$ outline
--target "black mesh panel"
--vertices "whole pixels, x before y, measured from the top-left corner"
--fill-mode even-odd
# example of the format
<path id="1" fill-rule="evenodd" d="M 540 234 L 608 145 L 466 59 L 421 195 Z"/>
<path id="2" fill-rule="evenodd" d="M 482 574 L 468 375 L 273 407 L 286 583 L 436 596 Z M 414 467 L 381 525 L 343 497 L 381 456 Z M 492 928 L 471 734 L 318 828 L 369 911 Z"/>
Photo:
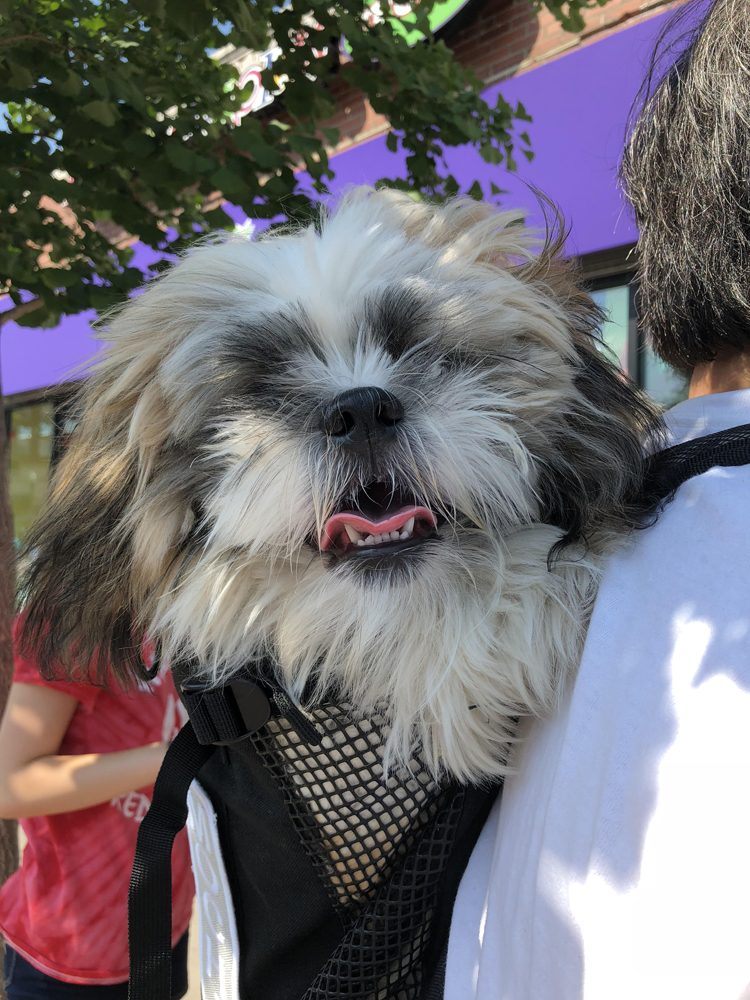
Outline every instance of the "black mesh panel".
<path id="1" fill-rule="evenodd" d="M 407 852 L 426 824 L 435 816 L 440 806 L 440 790 L 420 759 L 412 759 L 409 771 L 392 769 L 386 782 L 383 775 L 382 754 L 386 730 L 384 718 L 376 714 L 366 718 L 357 718 L 348 704 L 323 704 L 310 713 L 320 733 L 324 733 L 319 746 L 307 746 L 285 717 L 277 717 L 251 738 L 258 753 L 284 791 L 292 819 L 337 908 L 347 909 L 365 904 Z"/>
<path id="2" fill-rule="evenodd" d="M 417 749 L 407 766 L 383 767 L 384 749 L 389 730 L 385 715 L 377 711 L 362 715 L 345 702 L 323 701 L 301 713 L 275 684 L 270 664 L 256 664 L 244 675 L 265 690 L 276 711 L 260 729 L 223 747 L 198 776 L 215 805 L 236 910 L 240 948 L 240 992 L 243 1000 L 345 1000 L 435 1000 L 443 995 L 442 981 L 453 901 L 466 863 L 497 792 L 497 786 L 478 788 L 436 782 Z"/>
<path id="3" fill-rule="evenodd" d="M 429 947 L 432 917 L 439 885 L 453 841 L 463 802 L 463 790 L 457 790 L 449 802 L 391 878 L 383 884 L 374 899 L 361 910 L 339 946 L 306 994 L 303 1000 L 331 1000 L 344 997 L 360 1000 L 412 1000 L 420 995 L 424 957 Z"/>
<path id="4" fill-rule="evenodd" d="M 417 1000 L 421 985 L 421 967 L 429 941 L 435 898 L 461 812 L 464 791 L 454 786 L 440 788 L 417 753 L 407 767 L 392 767 L 384 777 L 383 752 L 388 730 L 385 718 L 377 713 L 358 717 L 349 704 L 323 703 L 308 713 L 321 737 L 319 746 L 308 745 L 285 716 L 275 717 L 250 738 L 257 753 L 281 789 L 302 844 L 347 928 L 343 939 L 304 996 L 304 1000 L 351 997 L 361 1000 Z"/>

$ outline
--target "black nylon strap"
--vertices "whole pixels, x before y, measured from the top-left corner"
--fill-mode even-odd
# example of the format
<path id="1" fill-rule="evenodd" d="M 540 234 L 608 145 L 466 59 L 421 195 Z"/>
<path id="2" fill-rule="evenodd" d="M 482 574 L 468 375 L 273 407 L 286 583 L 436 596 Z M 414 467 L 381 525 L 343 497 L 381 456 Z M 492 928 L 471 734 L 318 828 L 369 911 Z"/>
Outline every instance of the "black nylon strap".
<path id="1" fill-rule="evenodd" d="M 750 464 L 750 424 L 745 424 L 679 444 L 656 453 L 645 461 L 644 495 L 654 502 L 667 498 L 686 481 L 715 467 L 732 467 Z"/>
<path id="2" fill-rule="evenodd" d="M 301 738 L 310 746 L 319 746 L 322 738 L 314 723 L 303 714 L 281 688 L 277 688 L 272 695 L 273 701 L 281 715 L 287 719 Z"/>
<path id="3" fill-rule="evenodd" d="M 171 991 L 171 927 L 172 893 L 171 853 L 175 837 L 187 821 L 187 795 L 191 782 L 216 749 L 198 742 L 189 721 L 172 742 L 156 781 L 152 803 L 139 829 L 128 897 L 128 922 L 130 957 L 129 1000 L 169 1000 Z"/>
<path id="4" fill-rule="evenodd" d="M 196 686 L 186 683 L 180 684 L 179 693 L 188 712 L 196 737 L 201 744 L 211 744 L 224 745 L 244 739 L 264 726 L 272 713 L 268 696 L 260 686 L 245 677 L 215 688 Z"/>
<path id="5" fill-rule="evenodd" d="M 181 691 L 182 699 L 187 709 L 196 737 L 201 744 L 221 743 L 238 739 L 245 734 L 246 730 L 234 700 L 227 697 L 224 688 L 205 689 L 198 691 L 191 691 L 183 687 Z"/>
<path id="6" fill-rule="evenodd" d="M 433 975 L 425 990 L 422 994 L 420 1000 L 444 1000 L 445 981 L 447 961 L 447 956 L 449 940 L 446 939 Z"/>

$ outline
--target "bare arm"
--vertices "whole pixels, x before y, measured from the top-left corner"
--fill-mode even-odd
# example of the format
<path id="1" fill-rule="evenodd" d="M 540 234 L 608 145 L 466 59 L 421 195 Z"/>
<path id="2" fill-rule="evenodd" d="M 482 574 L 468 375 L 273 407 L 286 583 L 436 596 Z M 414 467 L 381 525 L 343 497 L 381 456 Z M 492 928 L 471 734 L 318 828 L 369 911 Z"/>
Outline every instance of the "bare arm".
<path id="1" fill-rule="evenodd" d="M 0 818 L 19 818 L 75 811 L 105 802 L 115 797 L 150 784 L 155 780 L 167 748 L 167 743 L 156 743 L 130 750 L 104 754 L 58 755 L 58 750 L 78 704 L 74 697 L 53 689 L 33 684 L 13 683 L 0 728 Z"/>

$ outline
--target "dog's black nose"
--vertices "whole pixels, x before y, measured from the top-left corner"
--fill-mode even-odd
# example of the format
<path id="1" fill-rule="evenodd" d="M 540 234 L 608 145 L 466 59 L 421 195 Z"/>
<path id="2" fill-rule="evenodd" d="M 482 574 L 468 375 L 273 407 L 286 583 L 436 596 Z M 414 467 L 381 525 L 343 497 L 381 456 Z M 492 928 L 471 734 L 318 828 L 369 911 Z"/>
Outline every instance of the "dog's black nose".
<path id="1" fill-rule="evenodd" d="M 353 451 L 369 454 L 372 447 L 382 440 L 394 435 L 396 426 L 404 416 L 403 406 L 395 396 L 380 387 L 359 387 L 342 392 L 323 411 L 323 429 L 331 440 L 346 446 Z"/>

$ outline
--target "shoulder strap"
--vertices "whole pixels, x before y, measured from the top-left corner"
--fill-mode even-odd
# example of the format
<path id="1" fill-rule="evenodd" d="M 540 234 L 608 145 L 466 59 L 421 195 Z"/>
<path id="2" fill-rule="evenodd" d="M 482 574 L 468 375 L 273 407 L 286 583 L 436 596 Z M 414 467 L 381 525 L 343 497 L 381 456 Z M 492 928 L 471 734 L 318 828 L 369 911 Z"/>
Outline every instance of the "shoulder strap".
<path id="1" fill-rule="evenodd" d="M 168 1000 L 171 994 L 171 929 L 172 895 L 171 856 L 174 839 L 187 821 L 187 796 L 190 784 L 216 748 L 198 742 L 191 724 L 187 722 L 170 746 L 156 781 L 151 805 L 139 828 L 128 898 L 128 925 L 130 956 L 129 1000 Z"/>
<path id="2" fill-rule="evenodd" d="M 211 690 L 182 680 L 189 674 L 189 665 L 177 664 L 173 668 L 178 692 L 191 717 L 169 747 L 156 781 L 151 805 L 139 829 L 128 897 L 128 923 L 130 958 L 129 1000 L 169 1000 L 171 987 L 171 931 L 172 897 L 171 857 L 174 840 L 187 821 L 187 798 L 191 783 L 218 746 L 243 740 L 266 724 L 271 714 L 271 703 L 262 688 L 245 677 Z M 298 731 L 306 731 L 312 743 L 319 744 L 320 736 L 315 726 L 277 689 L 271 694 L 278 713 L 292 718 Z"/>
<path id="3" fill-rule="evenodd" d="M 686 481 L 715 467 L 730 467 L 750 464 L 750 424 L 744 424 L 682 443 L 656 453 L 646 460 L 643 492 L 646 498 L 656 503 L 669 497 Z"/>

